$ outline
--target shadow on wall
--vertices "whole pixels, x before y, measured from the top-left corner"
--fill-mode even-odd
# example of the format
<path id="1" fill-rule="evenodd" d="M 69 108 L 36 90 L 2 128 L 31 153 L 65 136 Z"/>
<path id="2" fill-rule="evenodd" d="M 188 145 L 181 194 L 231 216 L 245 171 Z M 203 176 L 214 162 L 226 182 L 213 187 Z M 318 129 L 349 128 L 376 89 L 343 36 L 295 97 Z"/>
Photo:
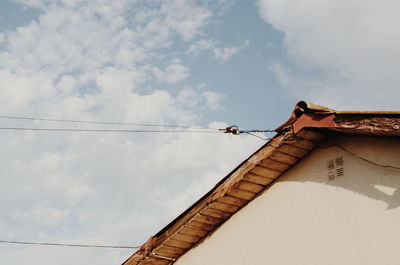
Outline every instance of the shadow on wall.
<path id="1" fill-rule="evenodd" d="M 310 156 L 322 154 L 321 164 L 316 165 L 314 160 L 312 165 L 305 167 L 310 171 L 310 166 L 324 174 L 308 174 L 305 172 L 306 177 L 295 178 L 298 180 L 315 182 L 340 188 L 349 190 L 376 200 L 385 202 L 387 206 L 386 210 L 396 208 L 400 206 L 400 138 L 387 138 L 356 136 L 333 136 L 328 139 L 322 144 L 320 148 L 315 150 Z"/>

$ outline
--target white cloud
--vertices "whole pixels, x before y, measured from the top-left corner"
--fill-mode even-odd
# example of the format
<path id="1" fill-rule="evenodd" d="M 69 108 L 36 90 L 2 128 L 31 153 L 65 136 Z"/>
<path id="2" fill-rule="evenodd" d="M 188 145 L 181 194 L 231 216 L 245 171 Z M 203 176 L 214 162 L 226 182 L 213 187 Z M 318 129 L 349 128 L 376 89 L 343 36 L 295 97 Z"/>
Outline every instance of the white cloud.
<path id="1" fill-rule="evenodd" d="M 70 75 L 64 75 L 57 84 L 56 87 L 57 89 L 61 91 L 62 94 L 71 94 L 75 91 L 73 91 L 77 83 L 77 79 Z"/>
<path id="2" fill-rule="evenodd" d="M 210 40 L 201 39 L 196 42 L 190 45 L 188 49 L 187 48 L 187 53 L 197 56 L 201 53 L 207 51 L 211 50 L 213 53 L 215 59 L 223 63 L 224 63 L 230 60 L 231 58 L 242 50 L 248 48 L 249 44 L 250 44 L 250 40 L 245 40 L 242 45 L 238 46 L 218 47 L 218 43 L 216 41 Z"/>
<path id="3" fill-rule="evenodd" d="M 214 92 L 208 91 L 206 93 L 205 91 L 202 95 L 204 98 L 208 107 L 212 110 L 216 110 L 217 109 L 221 106 L 221 102 L 224 97 L 223 95 Z"/>
<path id="4" fill-rule="evenodd" d="M 0 32 L 0 45 L 2 45 L 5 41 L 5 35 Z"/>
<path id="5" fill-rule="evenodd" d="M 215 59 L 223 63 L 227 62 L 232 57 L 238 53 L 242 50 L 247 48 L 250 44 L 250 40 L 245 40 L 242 45 L 238 46 L 218 47 L 218 43 L 213 40 L 209 40 L 201 39 L 196 42 L 190 45 L 188 49 L 187 48 L 187 53 L 197 56 L 201 53 L 207 51 L 212 50 Z"/>
<path id="6" fill-rule="evenodd" d="M 306 72 L 300 75 L 310 82 L 304 87 L 300 87 L 295 82 L 289 86 L 293 88 L 294 94 L 299 87 L 300 91 L 297 96 L 309 98 L 332 107 L 364 109 L 399 109 L 397 99 L 399 92 L 397 85 L 400 81 L 397 69 L 400 51 L 400 21 L 396 11 L 400 6 L 399 2 L 386 0 L 378 2 L 353 0 L 349 1 L 316 1 L 312 0 L 296 3 L 292 1 L 259 0 L 260 16 L 285 34 L 284 40 L 287 53 L 299 69 Z"/>
<path id="7" fill-rule="evenodd" d="M 213 50 L 215 58 L 221 62 L 223 63 L 227 62 L 230 58 L 237 54 L 240 50 L 247 48 L 250 43 L 250 40 L 245 40 L 243 44 L 240 46 L 236 46 L 238 47 L 232 46 L 228 47 L 220 48 L 215 47 Z"/>
<path id="8" fill-rule="evenodd" d="M 194 36 L 200 33 L 203 27 L 208 23 L 208 19 L 212 16 L 212 12 L 209 10 L 202 7 L 196 5 L 195 1 L 187 0 L 174 0 L 172 1 L 166 1 L 168 2 L 161 10 L 166 16 L 165 23 L 175 31 L 181 36 L 183 40 L 187 41 L 193 39 Z"/>
<path id="9" fill-rule="evenodd" d="M 197 107 L 202 103 L 201 98 L 199 95 L 199 92 L 192 88 L 184 88 L 186 89 L 182 89 L 177 96 L 177 102 L 182 105 L 189 108 L 193 108 L 192 109 Z"/>
<path id="10" fill-rule="evenodd" d="M 270 69 L 275 75 L 279 82 L 283 85 L 289 85 L 293 82 L 292 79 L 293 79 L 291 76 L 282 64 L 279 63 L 275 63 Z"/>
<path id="11" fill-rule="evenodd" d="M 33 21 L 26 27 L 20 27 L 15 32 L 7 33 L 9 42 L 8 52 L 0 54 L 2 67 L 21 73 L 34 73 L 40 71 L 45 71 L 53 75 L 58 75 L 68 72 L 90 72 L 114 62 L 117 55 L 122 49 L 127 49 L 134 40 L 133 31 L 127 27 L 125 19 L 119 13 L 112 16 L 102 16 L 101 11 L 104 7 L 98 4 L 93 4 L 78 8 L 65 8 L 61 6 L 55 6 L 49 7 L 47 12 L 40 16 L 37 22 Z M 136 63 L 132 60 L 131 64 Z"/>
<path id="12" fill-rule="evenodd" d="M 34 105 L 44 98 L 52 97 L 56 93 L 53 89 L 53 83 L 47 74 L 25 75 L 18 75 L 6 70 L 0 70 L 0 103 L 2 111 L 8 113 L 22 111 L 24 111 L 28 105 Z"/>
<path id="13" fill-rule="evenodd" d="M 217 109 L 223 96 L 202 88 L 192 89 L 177 87 L 174 91 L 158 90 L 151 87 L 156 77 L 160 82 L 179 83 L 189 76 L 189 70 L 179 57 L 178 47 L 189 47 L 197 38 L 203 38 L 204 28 L 212 21 L 214 12 L 190 0 L 152 1 L 59 0 L 51 1 L 18 0 L 25 5 L 42 9 L 42 14 L 28 25 L 3 34 L 8 41 L 0 53 L 0 114 L 5 115 L 43 117 L 92 121 L 97 120 L 154 124 L 196 124 L 203 111 Z M 191 134 L 66 133 L 2 131 L 0 157 L 1 181 L 8 184 L 0 186 L 0 232 L 5 239 L 20 240 L 118 244 L 140 244 L 169 221 L 175 212 L 196 199 L 205 189 L 238 163 L 237 158 L 242 158 L 262 142 L 252 137 L 235 137 L 231 139 L 225 135 Z M 27 246 L 19 248 L 5 247 L 0 249 L 0 261 L 9 264 L 101 264 L 119 264 L 130 255 L 131 251 L 82 251 L 75 249 L 42 249 Z M 40 122 L 2 120 L 2 126 L 38 127 L 139 129 L 133 126 L 110 126 Z M 183 200 L 169 195 L 179 193 L 187 187 L 194 191 L 189 194 L 182 192 Z M 141 127 L 141 129 L 161 129 L 150 127 Z"/>
<path id="14" fill-rule="evenodd" d="M 189 76 L 189 69 L 183 65 L 179 59 L 175 59 L 164 69 L 166 70 L 161 70 L 157 67 L 153 70 L 155 75 L 159 82 L 172 83 L 177 83 L 184 80 L 185 79 Z"/>
<path id="15" fill-rule="evenodd" d="M 190 54 L 192 54 L 196 56 L 200 54 L 201 52 L 206 51 L 212 49 L 215 45 L 216 44 L 215 41 L 201 39 L 195 43 L 190 45 L 187 51 Z"/>
<path id="16" fill-rule="evenodd" d="M 100 89 L 102 89 L 103 93 L 115 93 L 114 97 L 118 95 L 124 96 L 128 93 L 134 89 L 135 85 L 142 83 L 144 80 L 143 74 L 140 69 L 133 70 L 129 71 L 124 70 L 113 67 L 107 67 L 96 79 L 96 83 Z"/>
<path id="17" fill-rule="evenodd" d="M 23 219 L 28 220 L 31 222 L 38 223 L 36 224 L 31 224 L 34 225 L 43 225 L 43 224 L 47 226 L 54 227 L 62 224 L 68 214 L 68 210 L 62 209 L 53 208 L 45 207 L 37 207 L 33 208 L 31 208 L 28 212 L 22 211 L 16 211 L 15 215 L 15 219 Z"/>
<path id="18" fill-rule="evenodd" d="M 210 110 L 214 110 L 218 109 L 221 105 L 221 101 L 223 100 L 224 96 L 221 94 L 209 91 L 202 92 L 203 88 L 201 86 L 197 89 L 189 88 L 182 89 L 178 94 L 176 98 L 178 103 L 182 106 L 192 109 L 191 110 L 208 108 Z"/>
<path id="19" fill-rule="evenodd" d="M 239 47 L 225 47 L 221 49 L 219 48 L 214 48 L 214 54 L 216 59 L 222 61 L 220 62 L 225 62 L 227 61 L 233 56 L 239 52 Z"/>

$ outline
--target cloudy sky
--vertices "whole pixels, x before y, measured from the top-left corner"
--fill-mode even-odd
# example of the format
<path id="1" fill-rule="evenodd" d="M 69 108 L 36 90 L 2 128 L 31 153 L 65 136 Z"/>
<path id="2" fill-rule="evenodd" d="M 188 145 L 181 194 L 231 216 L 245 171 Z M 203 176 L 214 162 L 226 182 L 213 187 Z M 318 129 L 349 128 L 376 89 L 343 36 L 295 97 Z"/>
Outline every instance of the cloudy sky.
<path id="1" fill-rule="evenodd" d="M 399 1 L 376 1 L 354 0 L 263 0 L 255 1 L 211 0 L 1 0 L 0 5 L 0 116 L 36 117 L 40 118 L 188 126 L 220 128 L 235 124 L 244 129 L 273 129 L 287 119 L 295 103 L 302 99 L 339 109 L 376 110 L 398 110 L 400 41 Z M 221 134 L 175 133 L 119 133 L 23 131 L 1 130 L 0 145 L 0 240 L 52 242 L 115 245 L 139 245 L 159 230 L 198 198 L 264 142 L 249 135 L 233 136 Z M 133 252 L 129 250 L 88 249 L 9 245 L 1 244 L 0 259 L 4 264 L 48 265 L 120 264 Z M 36 120 L 16 120 L 0 118 L 0 127 L 60 128 L 75 129 L 148 129 L 136 126 L 53 122 Z M 155 127 L 164 131 L 170 127 Z"/>

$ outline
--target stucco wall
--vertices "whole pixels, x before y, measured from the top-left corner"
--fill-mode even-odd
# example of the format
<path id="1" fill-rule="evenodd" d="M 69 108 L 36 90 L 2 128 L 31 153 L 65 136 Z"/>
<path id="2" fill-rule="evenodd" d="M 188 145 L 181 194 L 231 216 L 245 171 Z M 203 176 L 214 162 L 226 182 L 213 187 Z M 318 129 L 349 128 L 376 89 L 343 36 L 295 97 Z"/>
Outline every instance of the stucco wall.
<path id="1" fill-rule="evenodd" d="M 296 265 L 300 264 L 309 265 L 316 264 L 387 265 L 400 263 L 400 171 L 376 166 L 355 157 L 335 146 L 317 149 L 284 175 L 268 190 L 236 214 L 207 239 L 180 258 L 175 265 L 242 265 L 247 264 Z M 361 137 L 335 137 L 330 140 L 361 156 L 379 163 L 400 166 L 400 139 L 384 139 Z M 344 176 L 328 181 L 328 161 L 342 156 L 344 160 Z"/>

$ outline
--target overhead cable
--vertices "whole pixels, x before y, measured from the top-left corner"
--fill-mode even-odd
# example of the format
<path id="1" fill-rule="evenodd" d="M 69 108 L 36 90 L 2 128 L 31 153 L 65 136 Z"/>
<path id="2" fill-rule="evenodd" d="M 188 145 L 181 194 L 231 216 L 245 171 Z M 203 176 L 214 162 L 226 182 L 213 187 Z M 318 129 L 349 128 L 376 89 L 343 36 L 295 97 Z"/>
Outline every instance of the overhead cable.
<path id="1" fill-rule="evenodd" d="M 235 125 L 231 125 L 233 126 L 229 126 L 223 129 L 218 129 L 222 132 L 225 133 L 230 133 L 234 135 L 245 134 L 247 134 L 258 138 L 265 141 L 268 140 L 273 139 L 271 138 L 265 138 L 260 136 L 254 133 L 267 133 L 276 132 L 276 130 L 243 130 L 239 129 L 239 127 Z"/>
<path id="2" fill-rule="evenodd" d="M 329 144 L 331 145 L 321 146 L 322 147 L 329 147 L 333 146 L 338 148 L 349 154 L 354 157 L 370 164 L 380 167 L 395 170 L 400 170 L 400 167 L 390 165 L 382 164 L 375 162 L 359 155 L 353 152 L 338 144 Z"/>
<path id="3" fill-rule="evenodd" d="M 0 115 L 0 119 L 7 119 L 26 120 L 54 122 L 73 123 L 93 124 L 110 125 L 123 125 L 132 126 L 153 127 L 158 127 L 179 128 L 185 129 L 212 130 L 217 130 L 219 129 L 207 128 L 200 127 L 194 126 L 171 125 L 169 124 L 156 124 L 134 123 L 117 122 L 99 121 L 78 120 L 62 119 L 52 119 L 44 118 L 28 117 L 12 116 L 8 116 Z"/>
<path id="4" fill-rule="evenodd" d="M 256 134 L 249 132 L 243 132 L 245 133 L 260 139 L 265 141 L 273 139 L 271 137 L 267 138 L 262 137 Z"/>
<path id="5" fill-rule="evenodd" d="M 274 130 L 261 130 L 257 129 L 251 130 L 241 130 L 238 126 L 234 125 L 221 129 L 198 127 L 191 126 L 169 125 L 159 125 L 151 124 L 131 123 L 110 122 L 94 121 L 72 120 L 47 119 L 27 117 L 7 116 L 0 116 L 0 118 L 11 119 L 36 120 L 56 122 L 79 123 L 92 124 L 115 125 L 132 125 L 137 126 L 160 127 L 167 127 L 172 129 L 168 130 L 162 129 L 148 129 L 150 130 L 142 129 L 93 129 L 71 128 L 45 128 L 23 127 L 0 127 L 0 130 L 33 131 L 48 131 L 71 132 L 103 132 L 126 133 L 205 133 L 209 134 L 216 133 L 229 133 L 235 135 L 244 134 L 248 134 L 252 136 L 256 137 L 262 140 L 269 140 L 272 138 L 265 138 L 260 136 L 254 133 L 266 133 L 277 132 Z M 180 128 L 180 130 L 173 130 L 172 128 Z"/>
<path id="6" fill-rule="evenodd" d="M 236 125 L 231 125 L 233 126 L 229 126 L 223 129 L 218 129 L 221 131 L 225 133 L 231 133 L 235 135 L 237 135 L 241 133 L 267 133 L 276 132 L 276 130 L 267 130 L 269 129 L 262 130 L 256 129 L 250 130 L 246 130 L 238 129 L 240 128 Z"/>
<path id="7" fill-rule="evenodd" d="M 198 130 L 146 130 L 124 129 L 88 129 L 66 128 L 42 128 L 22 127 L 0 127 L 0 130 L 6 130 L 29 131 L 51 131 L 74 132 L 103 132 L 136 133 L 209 133 L 213 134 L 217 133 L 221 133 L 220 131 L 216 131 Z"/>
<path id="8" fill-rule="evenodd" d="M 15 244 L 31 245 L 50 246 L 57 246 L 72 247 L 76 247 L 95 248 L 117 248 L 122 249 L 120 248 L 129 249 L 137 249 L 141 247 L 139 246 L 126 246 L 106 245 L 100 245 L 80 244 L 74 244 L 58 243 L 40 242 L 20 241 L 19 241 L 0 240 L 0 243 Z"/>

